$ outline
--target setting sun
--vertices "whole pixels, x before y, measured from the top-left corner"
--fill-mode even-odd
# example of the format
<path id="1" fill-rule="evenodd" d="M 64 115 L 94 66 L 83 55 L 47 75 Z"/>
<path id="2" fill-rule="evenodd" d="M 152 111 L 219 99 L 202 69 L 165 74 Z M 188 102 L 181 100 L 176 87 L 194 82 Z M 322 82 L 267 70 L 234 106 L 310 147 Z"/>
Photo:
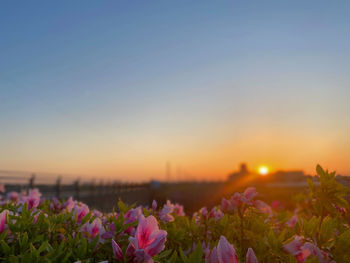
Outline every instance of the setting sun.
<path id="1" fill-rule="evenodd" d="M 258 170 L 260 175 L 264 175 L 263 176 L 267 174 L 268 174 L 269 170 L 270 169 L 266 166 L 260 166 Z"/>

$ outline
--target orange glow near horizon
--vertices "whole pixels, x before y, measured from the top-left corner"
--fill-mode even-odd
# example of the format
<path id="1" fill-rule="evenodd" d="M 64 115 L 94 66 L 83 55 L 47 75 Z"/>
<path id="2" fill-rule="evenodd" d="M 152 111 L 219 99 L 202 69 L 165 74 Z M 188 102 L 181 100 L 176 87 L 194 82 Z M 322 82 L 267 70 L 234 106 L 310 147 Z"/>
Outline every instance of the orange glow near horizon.
<path id="1" fill-rule="evenodd" d="M 0 153 L 0 168 L 4 170 L 18 170 L 37 173 L 46 172 L 65 175 L 85 175 L 81 178 L 97 178 L 105 180 L 146 181 L 151 179 L 160 180 L 167 180 L 166 162 L 171 163 L 170 179 L 175 181 L 198 180 L 226 180 L 229 173 L 239 170 L 238 164 L 242 162 L 246 163 L 249 171 L 255 171 L 260 177 L 259 167 L 263 164 L 268 166 L 269 172 L 280 170 L 302 170 L 307 174 L 314 175 L 317 162 L 329 170 L 335 170 L 340 174 L 349 175 L 348 155 L 350 147 L 345 147 L 346 141 L 343 145 L 333 143 L 319 135 L 295 132 L 291 135 L 277 129 L 272 130 L 260 128 L 259 133 L 254 132 L 258 125 L 249 124 L 246 130 L 239 131 L 233 136 L 230 128 L 224 131 L 208 130 L 196 130 L 196 141 L 192 137 L 170 133 L 169 135 L 154 136 L 152 132 L 146 135 L 141 130 L 139 135 L 131 133 L 124 137 L 129 143 L 120 143 L 117 135 L 102 129 L 102 133 L 106 136 L 98 140 L 89 133 L 66 134 L 67 138 L 73 137 L 69 142 L 59 134 L 59 137 L 53 139 L 51 134 L 38 135 L 32 142 L 21 146 L 20 154 Z"/>

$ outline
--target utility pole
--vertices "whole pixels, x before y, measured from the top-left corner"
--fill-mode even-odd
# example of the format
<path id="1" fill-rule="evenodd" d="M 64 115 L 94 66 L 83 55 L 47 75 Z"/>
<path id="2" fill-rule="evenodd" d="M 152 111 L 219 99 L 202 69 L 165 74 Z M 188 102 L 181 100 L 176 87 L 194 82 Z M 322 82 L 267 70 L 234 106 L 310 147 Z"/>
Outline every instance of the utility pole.
<path id="1" fill-rule="evenodd" d="M 182 170 L 180 165 L 178 165 L 177 168 L 177 181 L 180 182 L 182 178 L 181 179 L 182 174 Z"/>
<path id="2" fill-rule="evenodd" d="M 29 180 L 29 189 L 34 189 L 34 184 L 36 176 L 36 175 L 34 172 L 31 176 L 31 178 Z"/>
<path id="3" fill-rule="evenodd" d="M 169 182 L 170 182 L 171 178 L 171 165 L 169 161 L 166 163 L 166 181 Z"/>

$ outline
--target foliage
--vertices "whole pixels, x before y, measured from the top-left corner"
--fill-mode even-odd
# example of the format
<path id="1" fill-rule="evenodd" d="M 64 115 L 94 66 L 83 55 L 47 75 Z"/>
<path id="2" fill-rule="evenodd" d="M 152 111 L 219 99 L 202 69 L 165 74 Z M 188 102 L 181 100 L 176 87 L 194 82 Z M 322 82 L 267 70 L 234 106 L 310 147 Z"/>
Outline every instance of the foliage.
<path id="1" fill-rule="evenodd" d="M 133 262 L 207 262 L 350 262 L 350 246 L 349 203 L 345 198 L 349 190 L 335 181 L 335 172 L 330 173 L 317 166 L 317 173 L 319 177 L 319 184 L 309 179 L 309 194 L 305 196 L 298 196 L 294 211 L 279 209 L 270 206 L 257 198 L 259 194 L 251 186 L 242 193 L 235 193 L 228 199 L 223 198 L 221 204 L 208 210 L 205 206 L 192 216 L 186 216 L 181 205 L 168 202 L 159 208 L 154 200 L 151 208 L 128 206 L 121 201 L 116 202 L 116 211 L 104 215 L 96 210 L 90 210 L 88 206 L 71 198 L 59 201 L 55 199 L 45 200 L 35 188 L 28 193 L 9 193 L 1 198 L 0 213 L 0 262 L 7 262 Z"/>

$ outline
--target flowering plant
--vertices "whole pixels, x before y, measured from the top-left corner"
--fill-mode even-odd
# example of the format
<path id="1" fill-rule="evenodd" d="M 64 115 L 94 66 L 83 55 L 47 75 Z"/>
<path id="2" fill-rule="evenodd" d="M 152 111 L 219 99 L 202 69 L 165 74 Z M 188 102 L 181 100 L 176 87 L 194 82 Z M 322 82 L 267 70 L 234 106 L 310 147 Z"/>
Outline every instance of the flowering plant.
<path id="1" fill-rule="evenodd" d="M 168 201 L 160 207 L 155 200 L 150 208 L 144 207 L 128 206 L 119 200 L 116 204 L 116 210 L 106 214 L 99 211 L 90 209 L 87 205 L 69 198 L 68 200 L 44 199 L 38 190 L 34 189 L 25 194 L 12 192 L 1 196 L 0 211 L 0 262 L 148 262 L 194 262 L 217 263 L 247 262 L 251 263 L 262 262 L 350 262 L 350 248 L 349 203 L 344 199 L 349 190 L 335 181 L 335 173 L 329 173 L 318 166 L 317 171 L 321 185 L 309 182 L 309 194 L 300 202 L 296 204 L 294 211 L 285 211 L 280 209 L 280 202 L 274 202 L 271 206 L 261 200 L 255 188 L 249 187 L 242 193 L 234 193 L 230 198 L 223 198 L 221 203 L 209 209 L 204 207 L 190 216 L 185 215 L 184 208 L 179 204 Z"/>

